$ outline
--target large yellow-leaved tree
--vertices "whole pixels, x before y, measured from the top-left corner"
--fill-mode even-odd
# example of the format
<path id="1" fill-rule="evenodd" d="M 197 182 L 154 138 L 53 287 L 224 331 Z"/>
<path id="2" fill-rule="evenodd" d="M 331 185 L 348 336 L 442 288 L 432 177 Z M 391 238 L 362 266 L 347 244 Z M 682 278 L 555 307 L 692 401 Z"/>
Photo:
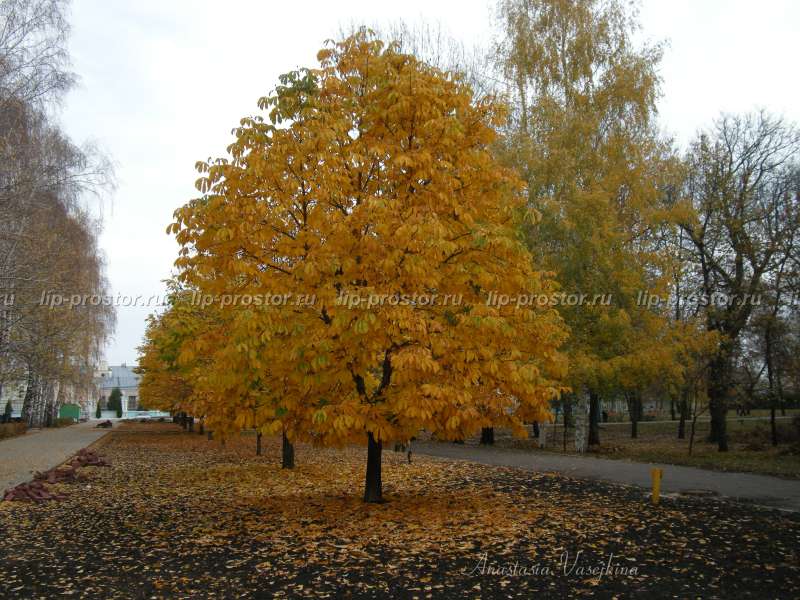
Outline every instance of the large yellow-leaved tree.
<path id="1" fill-rule="evenodd" d="M 500 295 L 517 298 L 552 292 L 551 281 L 535 268 L 518 231 L 525 214 L 521 180 L 495 160 L 490 150 L 506 110 L 491 97 L 477 101 L 461 77 L 431 67 L 364 30 L 319 52 L 320 67 L 286 74 L 273 94 L 259 101 L 266 115 L 243 119 L 226 158 L 200 163 L 202 196 L 178 210 L 171 228 L 181 245 L 180 278 L 191 288 L 223 298 L 238 351 L 248 357 L 249 371 L 265 391 L 263 407 L 271 416 L 268 427 L 287 426 L 290 438 L 305 437 L 326 445 L 368 443 L 365 501 L 381 501 L 381 448 L 387 442 L 408 440 L 423 428 L 445 439 L 463 438 L 488 425 L 509 426 L 522 434 L 524 419 L 546 419 L 549 400 L 558 394 L 564 366 L 558 349 L 565 336 L 559 316 L 551 307 L 492 301 Z M 226 377 L 224 370 L 211 363 L 206 377 Z M 236 398 L 216 397 L 217 403 L 238 402 Z"/>

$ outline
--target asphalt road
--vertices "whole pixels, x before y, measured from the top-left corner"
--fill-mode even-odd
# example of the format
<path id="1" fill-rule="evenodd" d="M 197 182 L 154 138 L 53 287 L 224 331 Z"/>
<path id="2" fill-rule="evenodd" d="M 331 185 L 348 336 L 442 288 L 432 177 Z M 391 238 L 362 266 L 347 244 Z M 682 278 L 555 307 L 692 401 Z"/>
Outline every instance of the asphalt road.
<path id="1" fill-rule="evenodd" d="M 107 434 L 111 430 L 95 428 L 96 420 L 65 427 L 32 430 L 23 435 L 0 441 L 0 495 L 5 490 L 18 484 L 31 480 L 35 471 L 44 471 L 61 464 L 81 449 Z"/>
<path id="2" fill-rule="evenodd" d="M 420 454 L 492 465 L 515 467 L 543 472 L 554 472 L 578 479 L 600 480 L 638 486 L 649 489 L 651 485 L 651 468 L 663 469 L 662 494 L 708 491 L 734 500 L 800 512 L 800 481 L 755 474 L 719 472 L 691 467 L 665 464 L 633 462 L 629 461 L 502 449 L 433 442 L 414 442 L 413 451 Z"/>

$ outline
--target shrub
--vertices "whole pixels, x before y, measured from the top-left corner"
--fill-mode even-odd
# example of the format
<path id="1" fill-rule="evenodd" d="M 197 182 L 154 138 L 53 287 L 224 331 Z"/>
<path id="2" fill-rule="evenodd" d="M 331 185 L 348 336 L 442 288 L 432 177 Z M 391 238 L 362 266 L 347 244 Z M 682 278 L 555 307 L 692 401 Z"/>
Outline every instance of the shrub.
<path id="1" fill-rule="evenodd" d="M 24 434 L 27 428 L 25 423 L 21 422 L 13 422 L 11 423 L 0 424 L 0 439 L 8 438 L 13 437 Z"/>
<path id="2" fill-rule="evenodd" d="M 109 410 L 116 410 L 117 417 L 120 418 L 122 417 L 122 396 L 121 391 L 118 387 L 114 387 L 111 392 L 109 396 L 108 402 L 108 406 Z"/>

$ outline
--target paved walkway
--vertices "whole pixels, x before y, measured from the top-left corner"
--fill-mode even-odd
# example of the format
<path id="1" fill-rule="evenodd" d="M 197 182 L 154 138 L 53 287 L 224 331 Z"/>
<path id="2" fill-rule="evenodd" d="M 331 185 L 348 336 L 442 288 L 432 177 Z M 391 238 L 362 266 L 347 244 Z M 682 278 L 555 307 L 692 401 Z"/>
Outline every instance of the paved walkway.
<path id="1" fill-rule="evenodd" d="M 413 449 L 415 453 L 492 465 L 516 467 L 545 472 L 555 472 L 579 479 L 593 479 L 633 485 L 650 489 L 651 485 L 650 468 L 657 467 L 663 469 L 662 492 L 667 494 L 698 490 L 709 490 L 731 499 L 800 512 L 800 481 L 755 474 L 718 472 L 692 467 L 563 455 L 533 451 L 529 452 L 455 444 L 428 442 L 414 442 Z"/>
<path id="2" fill-rule="evenodd" d="M 24 435 L 0 441 L 0 498 L 4 490 L 31 479 L 35 471 L 45 471 L 62 463 L 78 451 L 105 435 L 109 430 L 95 428 L 96 422 L 88 422 L 60 428 L 51 428 L 30 431 Z"/>

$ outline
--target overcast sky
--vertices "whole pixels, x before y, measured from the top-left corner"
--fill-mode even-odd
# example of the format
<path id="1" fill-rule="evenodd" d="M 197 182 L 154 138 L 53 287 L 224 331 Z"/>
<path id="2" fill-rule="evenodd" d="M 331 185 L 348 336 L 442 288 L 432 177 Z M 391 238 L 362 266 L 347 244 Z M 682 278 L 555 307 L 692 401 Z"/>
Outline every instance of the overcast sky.
<path id="1" fill-rule="evenodd" d="M 468 45 L 488 40 L 492 5 L 484 0 L 379 2 L 346 0 L 311 2 L 136 0 L 73 0 L 71 49 L 74 70 L 81 76 L 81 86 L 70 95 L 62 116 L 65 128 L 76 141 L 94 140 L 116 162 L 118 189 L 103 207 L 104 230 L 100 239 L 113 295 L 144 296 L 162 294 L 178 249 L 165 231 L 174 209 L 196 195 L 194 162 L 222 154 L 240 117 L 256 112 L 256 100 L 270 91 L 280 74 L 300 66 L 312 66 L 323 41 L 352 23 L 432 22 Z M 664 96 L 659 104 L 662 126 L 683 143 L 721 112 L 741 112 L 763 107 L 800 123 L 800 79 L 796 76 L 797 34 L 800 29 L 800 1 L 646 0 L 641 7 L 642 37 L 669 42 L 661 68 Z M 149 308 L 117 308 L 117 330 L 105 356 L 110 364 L 135 363 Z"/>

